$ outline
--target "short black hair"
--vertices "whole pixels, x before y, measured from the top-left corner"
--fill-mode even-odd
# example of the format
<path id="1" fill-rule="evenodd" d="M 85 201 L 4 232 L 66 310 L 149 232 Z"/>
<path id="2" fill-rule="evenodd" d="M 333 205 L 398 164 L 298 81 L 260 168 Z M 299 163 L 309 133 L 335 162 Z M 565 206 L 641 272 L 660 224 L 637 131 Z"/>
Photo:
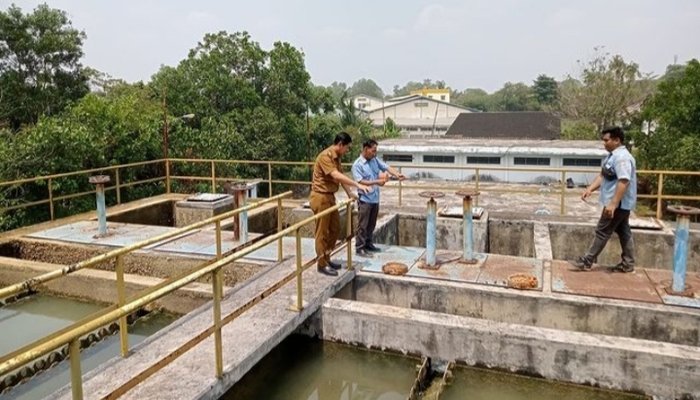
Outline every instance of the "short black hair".
<path id="1" fill-rule="evenodd" d="M 372 139 L 366 139 L 363 143 L 362 145 L 363 149 L 366 148 L 370 148 L 378 144 L 378 143 L 376 140 Z"/>
<path id="2" fill-rule="evenodd" d="M 352 138 L 351 137 L 347 132 L 343 131 L 341 131 L 341 132 L 337 134 L 334 140 L 333 144 L 336 145 L 340 143 L 342 143 L 342 145 L 348 145 L 352 142 Z"/>
<path id="3" fill-rule="evenodd" d="M 619 139 L 620 143 L 624 143 L 625 137 L 625 135 L 623 129 L 617 126 L 612 126 L 614 127 L 608 127 L 604 128 L 601 132 L 601 136 L 604 136 L 605 134 L 609 134 L 610 138 L 613 139 Z"/>

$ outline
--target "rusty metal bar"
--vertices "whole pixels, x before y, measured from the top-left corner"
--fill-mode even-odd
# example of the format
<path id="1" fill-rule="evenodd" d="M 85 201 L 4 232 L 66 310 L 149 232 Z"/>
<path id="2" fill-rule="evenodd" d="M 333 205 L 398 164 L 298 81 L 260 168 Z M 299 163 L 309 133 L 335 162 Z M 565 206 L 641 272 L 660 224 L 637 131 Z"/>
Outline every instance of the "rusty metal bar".
<path id="1" fill-rule="evenodd" d="M 267 164 L 268 168 L 268 187 L 269 191 L 268 193 L 268 197 L 270 197 L 273 195 L 272 170 L 272 164 L 270 163 Z"/>
<path id="2" fill-rule="evenodd" d="M 211 177 L 212 189 L 212 193 L 216 193 L 216 165 L 214 161 L 212 161 L 211 164 Z"/>
<path id="3" fill-rule="evenodd" d="M 661 220 L 662 216 L 662 212 L 663 194 L 663 182 L 664 174 L 660 173 L 658 177 L 657 196 L 656 195 L 657 201 L 656 218 Z"/>
<path id="4" fill-rule="evenodd" d="M 67 266 L 4 288 L 0 288 L 0 298 L 8 297 L 15 294 L 28 290 L 36 286 L 82 269 L 96 265 L 102 262 L 110 260 L 118 255 L 122 255 L 182 234 L 208 225 L 236 215 L 241 212 L 251 210 L 266 204 L 292 195 L 292 191 L 288 191 L 279 195 L 227 212 L 164 234 L 152 237 L 143 241 L 119 248 L 79 263 Z"/>
<path id="5" fill-rule="evenodd" d="M 169 194 L 171 193 L 171 185 L 170 166 L 170 159 L 165 159 L 165 167 L 166 177 L 165 175 L 166 181 L 166 193 Z"/>

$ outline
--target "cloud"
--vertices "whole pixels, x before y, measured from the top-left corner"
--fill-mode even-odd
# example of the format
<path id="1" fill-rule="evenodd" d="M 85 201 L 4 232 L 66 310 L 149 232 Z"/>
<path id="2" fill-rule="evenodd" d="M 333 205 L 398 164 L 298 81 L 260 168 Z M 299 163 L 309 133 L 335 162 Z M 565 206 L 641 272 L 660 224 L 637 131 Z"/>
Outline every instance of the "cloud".
<path id="1" fill-rule="evenodd" d="M 384 28 L 383 35 L 386 40 L 390 42 L 402 42 L 407 37 L 407 33 L 405 30 L 398 28 Z"/>
<path id="2" fill-rule="evenodd" d="M 459 28 L 460 24 L 460 20 L 463 20 L 464 12 L 464 8 L 449 7 L 439 4 L 432 4 L 421 9 L 414 25 L 416 31 L 428 33 L 455 33 Z"/>

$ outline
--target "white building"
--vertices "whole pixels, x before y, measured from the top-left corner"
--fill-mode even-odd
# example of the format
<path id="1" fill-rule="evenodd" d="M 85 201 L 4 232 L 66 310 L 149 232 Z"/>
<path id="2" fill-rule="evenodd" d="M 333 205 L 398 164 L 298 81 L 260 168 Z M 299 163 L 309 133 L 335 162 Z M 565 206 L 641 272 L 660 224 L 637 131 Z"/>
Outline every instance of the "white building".
<path id="1" fill-rule="evenodd" d="M 480 112 L 479 111 L 447 102 L 417 95 L 410 95 L 383 101 L 383 105 L 378 108 L 365 109 L 367 117 L 373 121 L 373 126 L 382 127 L 387 119 L 391 118 L 401 130 L 405 136 L 440 136 L 445 134 L 460 113 Z"/>
<path id="2" fill-rule="evenodd" d="M 378 147 L 378 156 L 393 167 L 401 167 L 404 174 L 415 178 L 455 180 L 466 181 L 473 180 L 477 167 L 481 181 L 491 180 L 514 183 L 536 183 L 561 181 L 561 171 L 546 171 L 550 169 L 565 169 L 582 172 L 567 173 L 566 178 L 572 178 L 575 184 L 588 184 L 598 175 L 595 171 L 587 172 L 582 170 L 598 170 L 607 153 L 599 141 L 537 140 L 505 140 L 454 138 L 424 139 L 404 139 L 381 140 Z M 537 169 L 537 171 L 515 171 L 511 168 L 522 168 Z M 465 169 L 450 169 L 455 166 Z"/>
<path id="3" fill-rule="evenodd" d="M 363 111 L 370 111 L 374 109 L 381 108 L 383 105 L 385 100 L 375 97 L 367 95 L 357 95 L 350 97 L 355 109 Z"/>

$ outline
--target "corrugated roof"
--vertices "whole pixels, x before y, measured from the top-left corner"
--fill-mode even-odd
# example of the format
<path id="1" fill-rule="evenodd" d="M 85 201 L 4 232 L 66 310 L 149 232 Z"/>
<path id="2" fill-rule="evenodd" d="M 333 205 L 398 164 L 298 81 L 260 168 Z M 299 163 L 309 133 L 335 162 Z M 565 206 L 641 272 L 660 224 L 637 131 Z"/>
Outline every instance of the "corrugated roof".
<path id="1" fill-rule="evenodd" d="M 454 137 L 483 138 L 538 139 L 552 140 L 560 138 L 561 128 L 561 119 L 552 113 L 544 112 L 486 112 L 484 113 L 461 113 L 447 132 L 445 136 Z"/>

